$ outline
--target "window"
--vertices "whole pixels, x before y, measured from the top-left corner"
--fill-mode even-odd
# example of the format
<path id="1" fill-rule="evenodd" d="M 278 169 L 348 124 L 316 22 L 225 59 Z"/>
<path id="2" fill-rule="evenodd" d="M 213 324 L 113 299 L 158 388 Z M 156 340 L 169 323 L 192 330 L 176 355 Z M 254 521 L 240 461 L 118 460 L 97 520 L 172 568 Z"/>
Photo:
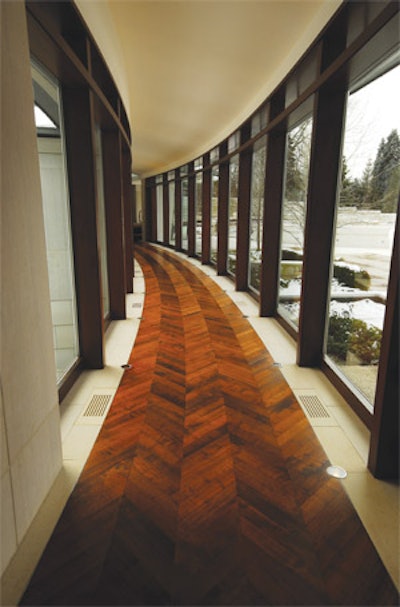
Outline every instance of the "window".
<path id="1" fill-rule="evenodd" d="M 229 165 L 229 190 L 228 213 L 228 249 L 227 270 L 229 274 L 235 275 L 236 271 L 237 230 L 238 206 L 238 193 L 239 171 L 239 154 L 237 154 L 231 158 Z"/>
<path id="2" fill-rule="evenodd" d="M 176 235 L 175 237 L 176 232 L 175 223 L 175 181 L 170 181 L 168 186 L 169 188 L 169 243 L 174 246 L 176 242 Z"/>
<path id="3" fill-rule="evenodd" d="M 200 257 L 202 253 L 202 202 L 203 180 L 203 174 L 200 172 L 196 174 L 195 181 L 195 254 Z"/>
<path id="4" fill-rule="evenodd" d="M 39 156 L 40 171 L 49 281 L 55 358 L 57 373 L 57 381 L 59 385 L 77 360 L 79 355 L 79 346 L 74 272 L 69 200 L 62 122 L 62 110 L 58 83 L 35 63 L 32 67 L 33 84 L 36 103 L 48 119 L 45 125 L 39 112 L 35 112 L 39 119 L 37 126 L 37 141 Z"/>
<path id="5" fill-rule="evenodd" d="M 373 410 L 387 291 L 397 205 L 400 187 L 400 124 L 398 110 L 398 101 L 394 92 L 400 89 L 400 65 L 361 86 L 349 91 L 348 98 L 342 164 L 341 185 L 337 205 L 337 214 L 326 348 L 326 353 L 337 370 L 360 391 L 368 409 Z"/>
<path id="6" fill-rule="evenodd" d="M 302 282 L 302 266 L 308 182 L 311 145 L 312 118 L 309 114 L 293 125 L 287 133 L 286 148 L 285 175 L 282 215 L 282 222 L 281 253 L 278 310 L 286 320 L 296 328 L 298 327 L 301 288 Z M 296 117 L 292 116 L 292 120 Z"/>
<path id="7" fill-rule="evenodd" d="M 182 220 L 182 249 L 187 252 L 188 249 L 188 210 L 189 212 L 188 202 L 189 182 L 188 177 L 182 180 L 181 188 L 182 196 L 181 212 Z"/>
<path id="8" fill-rule="evenodd" d="M 266 170 L 266 152 L 267 138 L 265 135 L 255 143 L 253 151 L 252 165 L 251 184 L 250 221 L 250 228 L 249 233 L 250 237 L 249 258 L 249 285 L 258 292 L 260 291 L 260 277 L 262 257 L 263 212 L 264 202 L 265 168 Z"/>
<path id="9" fill-rule="evenodd" d="M 219 166 L 217 165 L 212 168 L 211 197 L 211 211 L 210 234 L 210 259 L 213 264 L 217 263 L 218 235 L 218 202 L 219 180 Z"/>
<path id="10" fill-rule="evenodd" d="M 157 221 L 157 238 L 156 238 L 158 242 L 164 242 L 163 227 L 163 187 L 162 183 L 156 186 L 156 199 Z"/>

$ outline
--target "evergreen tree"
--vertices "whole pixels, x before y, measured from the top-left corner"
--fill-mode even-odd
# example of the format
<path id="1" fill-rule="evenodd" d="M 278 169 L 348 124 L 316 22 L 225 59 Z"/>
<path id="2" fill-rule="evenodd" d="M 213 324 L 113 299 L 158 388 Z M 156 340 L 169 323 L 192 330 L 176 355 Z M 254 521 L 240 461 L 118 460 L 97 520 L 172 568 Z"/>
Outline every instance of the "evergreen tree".
<path id="1" fill-rule="evenodd" d="M 359 193 L 357 190 L 358 180 L 352 180 L 349 175 L 348 167 L 346 158 L 344 155 L 342 159 L 341 184 L 340 191 L 339 205 L 347 207 L 350 206 L 356 206 L 359 201 Z"/>
<path id="2" fill-rule="evenodd" d="M 396 178 L 400 164 L 400 138 L 396 129 L 393 129 L 386 139 L 381 140 L 372 169 L 370 195 L 369 205 L 373 208 L 382 210 L 383 206 L 388 207 L 395 203 L 391 202 L 391 197 L 395 196 L 396 199 L 396 180 L 397 182 L 397 196 L 398 194 L 398 182 Z M 388 192 L 392 192 L 391 196 Z"/>

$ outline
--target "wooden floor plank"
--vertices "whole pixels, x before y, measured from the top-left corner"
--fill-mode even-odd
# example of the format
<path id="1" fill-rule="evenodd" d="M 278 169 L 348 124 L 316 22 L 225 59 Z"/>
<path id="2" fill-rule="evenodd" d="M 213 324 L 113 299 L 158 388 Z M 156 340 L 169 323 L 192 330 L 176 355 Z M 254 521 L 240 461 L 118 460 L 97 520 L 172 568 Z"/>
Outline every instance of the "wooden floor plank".
<path id="1" fill-rule="evenodd" d="M 124 376 L 92 452 L 20 604 L 33 605 L 398 605 L 398 594 L 339 481 L 326 476 L 327 458 L 279 369 L 242 313 L 216 283 L 187 261 L 169 251 L 145 244 L 136 247 L 145 278 L 146 292 L 142 323 Z"/>

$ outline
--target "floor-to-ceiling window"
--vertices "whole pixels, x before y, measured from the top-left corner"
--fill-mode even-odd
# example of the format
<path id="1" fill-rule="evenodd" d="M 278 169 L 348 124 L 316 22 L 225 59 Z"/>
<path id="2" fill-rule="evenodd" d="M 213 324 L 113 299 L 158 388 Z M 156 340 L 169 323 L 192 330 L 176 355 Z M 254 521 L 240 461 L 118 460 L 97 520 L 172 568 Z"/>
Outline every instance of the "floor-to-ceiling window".
<path id="1" fill-rule="evenodd" d="M 181 239 L 182 249 L 187 252 L 188 249 L 188 232 L 189 210 L 189 178 L 187 177 L 188 171 L 187 166 L 181 168 L 181 176 L 184 176 L 181 182 L 181 235 Z"/>
<path id="2" fill-rule="evenodd" d="M 309 103 L 290 116 L 286 142 L 285 173 L 282 212 L 281 241 L 281 253 L 278 310 L 286 320 L 295 327 L 298 327 L 300 298 L 302 279 L 302 265 L 304 242 L 304 235 L 307 201 L 307 193 L 311 147 L 312 117 L 308 110 L 311 104 Z"/>
<path id="3" fill-rule="evenodd" d="M 168 174 L 169 182 L 168 186 L 169 190 L 169 244 L 175 245 L 176 239 L 175 214 L 175 183 L 174 178 L 175 172 L 171 170 Z"/>
<path id="4" fill-rule="evenodd" d="M 35 118 L 36 122 L 45 231 L 53 329 L 54 347 L 58 383 L 60 383 L 79 357 L 79 347 L 74 270 L 66 162 L 63 133 L 62 110 L 59 87 L 55 80 L 35 62 L 32 66 L 32 71 L 35 100 Z"/>
<path id="5" fill-rule="evenodd" d="M 218 203 L 219 181 L 219 166 L 215 164 L 212 168 L 211 181 L 211 210 L 210 233 L 210 257 L 211 263 L 216 264 L 217 260 L 218 234 Z"/>
<path id="6" fill-rule="evenodd" d="M 202 204 L 203 182 L 203 173 L 201 172 L 202 166 L 202 159 L 195 160 L 195 168 L 196 172 L 195 181 L 195 246 L 195 254 L 197 257 L 201 257 L 202 251 Z"/>
<path id="7" fill-rule="evenodd" d="M 235 154 L 230 160 L 229 167 L 229 188 L 228 211 L 228 249 L 227 270 L 229 274 L 235 275 L 236 269 L 237 230 L 238 208 L 238 193 L 239 171 L 239 154 Z"/>
<path id="8" fill-rule="evenodd" d="M 249 238 L 249 285 L 258 292 L 260 288 L 260 279 L 262 255 L 263 214 L 266 159 L 266 154 L 267 136 L 258 139 L 254 145 L 252 160 L 251 187 L 250 215 Z"/>
<path id="9" fill-rule="evenodd" d="M 352 79 L 348 96 L 342 162 L 342 173 L 337 208 L 326 352 L 336 369 L 362 393 L 367 409 L 372 410 L 374 404 L 389 273 L 400 184 L 400 128 L 399 99 L 392 93 L 400 89 L 400 57 L 400 52 L 385 57 L 379 65 L 365 74 L 362 54 L 354 59 L 351 71 Z"/>

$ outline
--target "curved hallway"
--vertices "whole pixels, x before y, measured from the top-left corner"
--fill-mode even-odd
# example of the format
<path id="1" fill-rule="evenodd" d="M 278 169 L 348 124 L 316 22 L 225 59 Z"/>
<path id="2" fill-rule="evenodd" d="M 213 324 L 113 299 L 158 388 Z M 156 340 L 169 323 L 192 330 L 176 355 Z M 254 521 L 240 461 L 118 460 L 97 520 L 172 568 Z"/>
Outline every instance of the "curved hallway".
<path id="1" fill-rule="evenodd" d="M 131 357 L 108 415 L 78 483 L 51 538 L 22 602 L 28 605 L 60 604 L 65 605 L 194 605 L 329 605 L 397 604 L 397 593 L 339 480 L 326 476 L 327 458 L 283 376 L 257 335 L 230 298 L 206 275 L 171 252 L 143 244 L 135 249 L 147 283 L 143 317 Z"/>

